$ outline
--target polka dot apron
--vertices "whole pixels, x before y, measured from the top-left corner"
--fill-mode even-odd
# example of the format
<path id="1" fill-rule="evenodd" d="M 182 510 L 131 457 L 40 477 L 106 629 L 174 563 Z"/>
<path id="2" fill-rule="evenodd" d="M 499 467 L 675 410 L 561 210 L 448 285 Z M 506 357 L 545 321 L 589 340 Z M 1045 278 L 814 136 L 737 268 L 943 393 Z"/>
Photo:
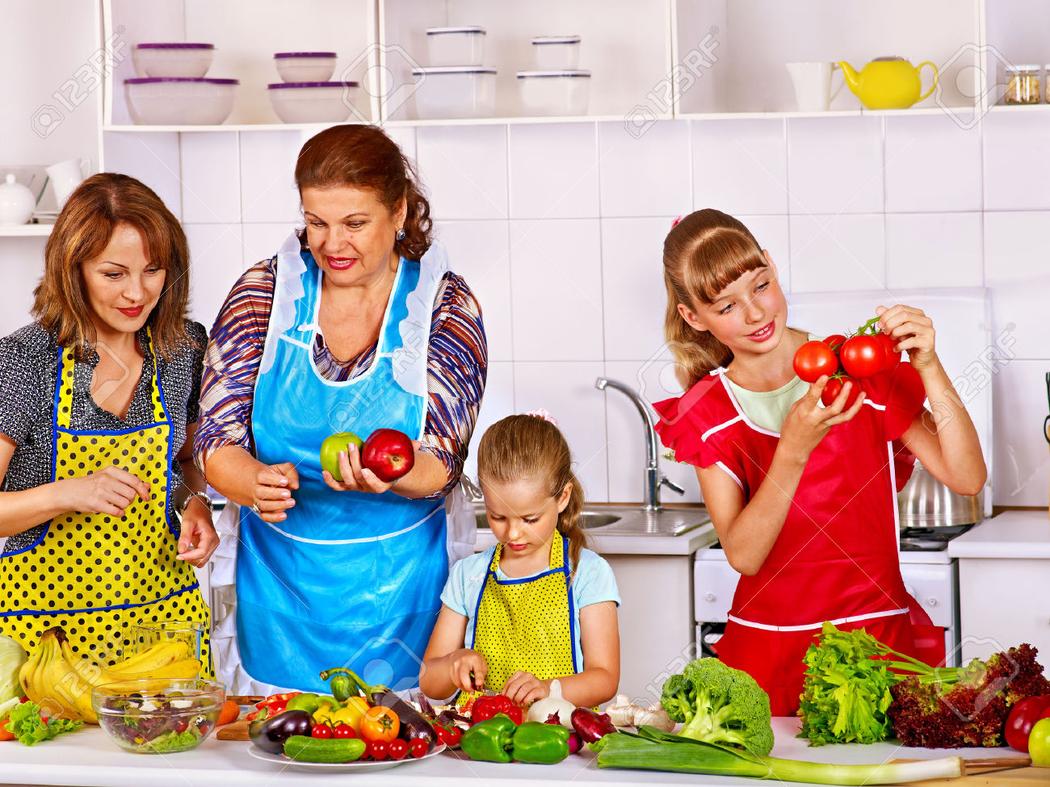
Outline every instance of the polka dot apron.
<path id="1" fill-rule="evenodd" d="M 53 481 L 81 477 L 112 465 L 125 470 L 149 483 L 153 497 L 145 502 L 136 498 L 121 518 L 102 514 L 69 512 L 51 519 L 38 541 L 26 548 L 0 556 L 0 633 L 13 638 L 27 650 L 35 645 L 44 630 L 60 625 L 70 638 L 73 650 L 107 666 L 125 658 L 134 625 L 172 621 L 189 621 L 204 626 L 201 648 L 202 674 L 212 676 L 208 638 L 209 616 L 191 565 L 176 559 L 178 527 L 170 510 L 171 496 L 172 428 L 158 379 L 155 353 L 152 388 L 155 423 L 118 432 L 78 431 L 70 428 L 75 366 L 73 350 L 60 349 L 53 418 Z"/>
<path id="2" fill-rule="evenodd" d="M 497 546 L 488 570 L 475 615 L 473 647 L 485 657 L 488 664 L 487 687 L 500 688 L 515 671 L 527 671 L 542 680 L 564 677 L 578 672 L 574 647 L 574 614 L 569 571 L 566 559 L 567 541 L 562 537 L 552 541 L 549 570 L 534 577 L 521 579 L 499 579 L 496 572 L 502 555 L 502 544 Z"/>

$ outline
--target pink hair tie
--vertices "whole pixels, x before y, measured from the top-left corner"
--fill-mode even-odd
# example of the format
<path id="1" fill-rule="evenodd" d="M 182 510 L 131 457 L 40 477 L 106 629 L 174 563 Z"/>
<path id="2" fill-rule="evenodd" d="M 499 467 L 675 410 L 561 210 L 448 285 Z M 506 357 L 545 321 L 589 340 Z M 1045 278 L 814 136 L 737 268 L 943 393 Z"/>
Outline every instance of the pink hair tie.
<path id="1" fill-rule="evenodd" d="M 671 227 L 672 229 L 676 227 L 682 220 L 683 216 L 680 215 L 673 220 Z"/>
<path id="2" fill-rule="evenodd" d="M 549 412 L 542 408 L 528 411 L 523 414 L 525 415 L 540 418 L 558 427 L 558 422 Z"/>

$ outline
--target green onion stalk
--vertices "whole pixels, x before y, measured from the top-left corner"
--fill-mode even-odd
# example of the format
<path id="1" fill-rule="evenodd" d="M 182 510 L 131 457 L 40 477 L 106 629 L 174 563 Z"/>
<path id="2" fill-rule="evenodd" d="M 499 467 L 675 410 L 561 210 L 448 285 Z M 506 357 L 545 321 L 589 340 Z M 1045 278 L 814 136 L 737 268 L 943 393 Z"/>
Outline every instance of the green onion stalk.
<path id="1" fill-rule="evenodd" d="M 605 736 L 590 746 L 597 754 L 597 763 L 600 768 L 618 768 L 754 778 L 833 785 L 866 785 L 899 784 L 930 779 L 959 777 L 964 775 L 963 761 L 959 756 L 901 763 L 843 765 L 761 756 L 740 748 L 704 742 L 663 732 L 651 727 L 641 727 L 636 735 L 622 731 Z"/>

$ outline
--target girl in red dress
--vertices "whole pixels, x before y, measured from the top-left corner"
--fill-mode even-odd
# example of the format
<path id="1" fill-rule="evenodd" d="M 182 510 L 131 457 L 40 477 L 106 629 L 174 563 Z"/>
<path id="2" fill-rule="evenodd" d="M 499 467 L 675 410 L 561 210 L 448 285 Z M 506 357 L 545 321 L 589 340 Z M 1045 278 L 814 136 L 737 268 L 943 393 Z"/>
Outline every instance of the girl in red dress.
<path id="1" fill-rule="evenodd" d="M 688 215 L 673 227 L 664 244 L 664 275 L 668 296 L 665 331 L 685 394 L 656 404 L 660 419 L 657 430 L 678 461 L 694 464 L 705 502 L 728 561 L 742 575 L 717 653 L 726 664 L 748 671 L 769 694 L 774 715 L 793 715 L 798 707 L 804 669 L 802 656 L 825 620 L 847 629 L 862 627 L 885 644 L 935 664 L 944 660 L 944 630 L 934 626 L 904 587 L 898 561 L 896 494 L 909 477 L 916 456 L 934 476 L 958 493 L 973 495 L 985 485 L 986 470 L 975 428 L 935 352 L 933 323 L 921 310 L 903 305 L 877 308 L 880 330 L 893 338 L 919 374 L 884 374 L 863 380 L 863 393 L 852 404 L 849 384 L 827 408 L 819 401 L 828 377 L 809 385 L 797 379 L 792 364 L 796 349 L 811 337 L 787 325 L 787 307 L 773 260 L 740 221 L 709 208 Z M 932 412 L 923 408 L 920 379 Z"/>

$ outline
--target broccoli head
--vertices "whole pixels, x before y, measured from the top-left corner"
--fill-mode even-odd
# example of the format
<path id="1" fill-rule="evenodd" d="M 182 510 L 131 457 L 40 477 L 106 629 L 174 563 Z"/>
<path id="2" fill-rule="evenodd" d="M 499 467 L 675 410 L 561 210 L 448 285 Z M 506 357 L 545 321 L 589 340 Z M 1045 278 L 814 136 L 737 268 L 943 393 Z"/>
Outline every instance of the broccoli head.
<path id="1" fill-rule="evenodd" d="M 671 676 L 663 686 L 661 704 L 671 718 L 686 725 L 677 734 L 700 741 L 740 747 L 762 756 L 768 755 L 773 746 L 769 697 L 749 674 L 740 670 L 729 667 L 715 658 L 702 658 L 690 662 L 681 673 Z"/>

